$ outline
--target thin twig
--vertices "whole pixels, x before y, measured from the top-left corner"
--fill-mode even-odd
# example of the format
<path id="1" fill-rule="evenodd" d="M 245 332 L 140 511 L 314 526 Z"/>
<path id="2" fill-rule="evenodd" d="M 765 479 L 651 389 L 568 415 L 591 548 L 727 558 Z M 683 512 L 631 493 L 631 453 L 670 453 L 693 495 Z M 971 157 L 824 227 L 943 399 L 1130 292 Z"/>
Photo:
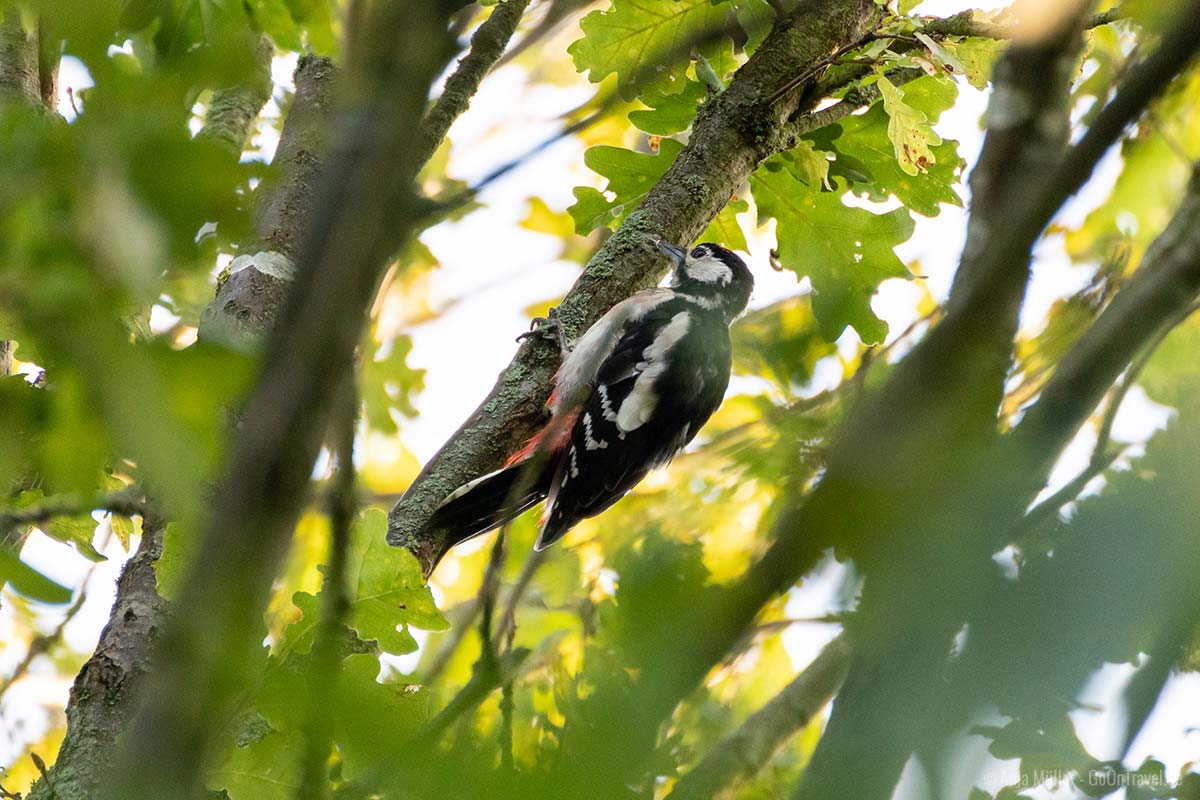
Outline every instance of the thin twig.
<path id="1" fill-rule="evenodd" d="M 516 624 L 515 615 L 517 606 L 530 585 L 536 572 L 546 561 L 548 557 L 548 550 L 530 552 L 523 564 L 522 569 L 508 596 L 498 624 L 496 636 L 502 642 L 506 642 L 506 649 L 511 649 L 512 639 L 515 634 Z"/>
<path id="2" fill-rule="evenodd" d="M 40 655 L 47 652 L 55 645 L 61 641 L 65 628 L 77 615 L 87 598 L 87 592 L 82 588 L 75 600 L 67 610 L 63 618 L 49 634 L 33 637 L 26 653 L 20 662 L 16 665 L 11 674 L 0 683 L 0 696 L 25 675 L 35 658 Z M 80 585 L 85 588 L 95 570 L 95 565 L 89 568 Z"/>
<path id="3" fill-rule="evenodd" d="M 59 516 L 76 516 L 101 510 L 121 516 L 144 516 L 147 507 L 145 497 L 135 486 L 116 491 L 100 493 L 85 499 L 72 495 L 58 495 L 49 497 L 40 503 L 20 508 L 0 508 L 0 530 L 13 526 L 41 524 Z"/>
<path id="4" fill-rule="evenodd" d="M 500 584 L 500 575 L 507 553 L 507 525 L 503 525 L 499 530 L 490 553 L 489 560 L 483 576 L 479 596 L 481 615 L 479 630 L 482 648 L 481 659 L 488 659 L 494 664 L 497 659 L 496 641 L 493 637 L 492 626 L 496 598 Z"/>
<path id="5" fill-rule="evenodd" d="M 934 37 L 968 37 L 1005 40 L 1013 38 L 1019 29 L 1011 25 L 1004 25 L 980 21 L 974 18 L 974 11 L 968 10 L 947 18 L 921 18 L 923 25 L 921 32 Z M 1084 22 L 1084 28 L 1088 30 L 1107 25 L 1125 18 L 1125 14 L 1118 8 L 1095 14 Z"/>
<path id="6" fill-rule="evenodd" d="M 423 165 L 431 158 L 444 139 L 453 122 L 465 111 L 483 80 L 503 54 L 531 0 L 507 0 L 494 7 L 490 16 L 481 24 L 472 37 L 468 53 L 459 61 L 456 69 L 447 79 L 440 96 L 423 119 L 417 143 L 418 163 Z"/>
<path id="7" fill-rule="evenodd" d="M 514 765 L 513 752 L 513 713 L 514 709 L 513 690 L 513 681 L 510 677 L 502 686 L 499 707 L 501 714 L 501 720 L 498 737 L 501 759 L 501 768 L 505 770 L 512 770 Z"/>
<path id="8" fill-rule="evenodd" d="M 477 669 L 464 687 L 411 741 L 411 746 L 417 750 L 434 746 L 439 738 L 456 720 L 481 703 L 496 688 L 516 675 L 531 652 L 525 648 L 517 648 L 498 657 L 491 669 L 479 669 L 482 659 L 477 662 Z"/>
<path id="9" fill-rule="evenodd" d="M 323 606 L 313 648 L 313 662 L 311 666 L 308 717 L 306 728 L 306 748 L 301 785 L 297 795 L 304 800 L 320 800 L 329 794 L 328 765 L 333 736 L 332 719 L 324 700 L 333 693 L 337 679 L 340 639 L 350 607 L 347 579 L 353 520 L 357 512 L 356 477 L 353 458 L 358 404 L 355 383 L 352 379 L 341 387 L 339 407 L 333 415 L 331 444 L 336 457 L 335 476 L 329 498 L 330 542 L 322 589 Z"/>
<path id="10" fill-rule="evenodd" d="M 1126 396 L 1160 345 L 1175 327 L 1196 311 L 1199 306 L 1192 304 L 1158 332 L 1128 369 L 1110 393 L 1104 414 L 1097 428 L 1097 438 L 1088 464 L 1080 473 L 1051 496 L 1028 511 L 1018 525 L 1013 535 L 1025 533 L 1035 528 L 1078 496 L 1092 479 L 1106 471 L 1122 454 L 1123 448 L 1110 449 L 1112 430 L 1118 413 Z"/>

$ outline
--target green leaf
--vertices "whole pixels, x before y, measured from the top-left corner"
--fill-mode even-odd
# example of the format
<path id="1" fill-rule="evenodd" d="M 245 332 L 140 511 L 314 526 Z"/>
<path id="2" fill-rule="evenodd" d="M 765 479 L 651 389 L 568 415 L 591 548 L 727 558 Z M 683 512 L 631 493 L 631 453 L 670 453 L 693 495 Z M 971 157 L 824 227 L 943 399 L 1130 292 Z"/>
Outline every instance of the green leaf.
<path id="1" fill-rule="evenodd" d="M 293 593 L 292 600 L 294 605 L 301 614 L 300 618 L 290 624 L 284 629 L 279 648 L 281 652 L 292 652 L 303 654 L 311 651 L 315 637 L 315 633 L 320 617 L 320 606 L 316 596 L 308 592 L 301 591 Z"/>
<path id="2" fill-rule="evenodd" d="M 641 199 L 665 173 L 684 146 L 674 139 L 661 139 L 658 154 L 645 154 L 617 147 L 603 145 L 590 148 L 585 152 L 584 160 L 588 167 L 608 180 L 604 193 L 584 187 L 575 187 L 577 202 L 567 209 L 575 220 L 577 233 L 584 236 L 603 224 L 615 226 L 631 213 Z"/>
<path id="3" fill-rule="evenodd" d="M 830 341 L 837 339 L 848 324 L 854 327 L 865 344 L 881 343 L 887 335 L 887 325 L 871 311 L 870 300 L 883 280 L 895 277 L 911 278 L 911 274 L 892 249 L 909 238 L 915 226 L 907 209 L 901 208 L 882 214 L 845 206 L 840 200 L 845 188 L 839 185 L 836 192 L 814 192 L 802 183 L 778 161 L 772 161 L 751 176 L 751 187 L 759 210 L 760 224 L 766 216 L 776 218 L 779 261 L 787 268 L 811 278 L 813 289 L 813 307 L 823 336 Z"/>
<path id="4" fill-rule="evenodd" d="M 379 766 L 394 758 L 396 743 L 410 740 L 424 720 L 429 699 L 427 693 L 410 691 L 410 687 L 394 683 L 380 683 L 377 678 L 380 671 L 379 660 L 372 654 L 356 654 L 344 659 L 332 710 L 334 719 L 339 752 L 343 760 L 343 776 L 350 780 L 370 780 L 377 777 Z"/>
<path id="5" fill-rule="evenodd" d="M 795 176 L 813 190 L 826 189 L 832 188 L 829 182 L 830 159 L 827 153 L 816 149 L 809 140 L 801 140 L 799 144 L 785 156 L 788 168 Z"/>
<path id="6" fill-rule="evenodd" d="M 573 192 L 576 199 L 575 203 L 567 209 L 574 221 L 574 231 L 580 235 L 586 235 L 598 228 L 609 224 L 615 217 L 614 208 L 604 194 L 592 187 L 574 187 Z"/>
<path id="7" fill-rule="evenodd" d="M 777 18 L 776 11 L 767 0 L 729 0 L 729 4 L 733 6 L 738 24 L 748 36 L 746 44 L 746 51 L 751 54 L 768 34 Z"/>
<path id="8" fill-rule="evenodd" d="M 360 388 L 367 421 L 370 428 L 393 436 L 399 432 L 392 411 L 411 418 L 418 414 L 411 401 L 412 395 L 423 388 L 425 370 L 409 368 L 406 359 L 412 348 L 412 339 L 407 336 L 399 336 L 379 348 L 373 358 L 364 361 Z"/>
<path id="9" fill-rule="evenodd" d="M 62 604 L 70 601 L 72 594 L 71 590 L 50 579 L 23 562 L 13 553 L 5 549 L 0 549 L 0 587 L 7 583 L 13 590 L 32 599 L 51 604 Z"/>
<path id="10" fill-rule="evenodd" d="M 874 201 L 884 201 L 893 195 L 913 212 L 929 217 L 937 216 L 943 203 L 961 207 L 963 202 L 954 188 L 960 181 L 964 163 L 957 153 L 957 142 L 949 139 L 932 148 L 936 162 L 925 171 L 914 176 L 901 169 L 888 133 L 891 119 L 880 103 L 864 114 L 851 116 L 838 124 L 814 133 L 813 138 L 819 147 L 833 151 L 837 155 L 830 171 L 852 180 L 850 189 Z M 933 121 L 954 102 L 956 90 L 952 79 L 922 78 L 906 86 L 905 100 Z"/>
<path id="11" fill-rule="evenodd" d="M 304 736 L 297 732 L 281 733 L 273 732 L 244 747 L 233 747 L 224 762 L 210 773 L 207 783 L 210 788 L 216 790 L 224 789 L 232 800 L 293 800 L 301 784 L 301 765 L 305 747 Z"/>
<path id="12" fill-rule="evenodd" d="M 62 516 L 54 517 L 41 527 L 46 534 L 57 541 L 73 545 L 78 552 L 92 562 L 101 562 L 107 560 L 105 556 L 99 553 L 92 544 L 97 524 L 94 518 L 87 514 L 73 516 Z"/>
<path id="13" fill-rule="evenodd" d="M 656 0 L 614 0 L 608 9 L 592 11 L 579 22 L 584 36 L 568 48 L 578 71 L 587 71 L 590 82 L 598 83 L 610 74 L 616 73 L 620 95 L 631 101 L 648 88 L 666 93 L 683 91 L 683 76 L 689 62 L 689 52 L 677 52 L 679 47 L 721 28 L 724 24 L 727 9 L 708 0 L 678 0 L 671 2 Z"/>
<path id="14" fill-rule="evenodd" d="M 888 135 L 893 144 L 896 158 L 902 171 L 911 176 L 926 172 L 937 160 L 930 147 L 942 144 L 942 139 L 932 128 L 926 115 L 904 102 L 905 92 L 891 83 L 883 74 L 879 72 L 876 82 L 880 89 L 884 108 L 889 116 Z"/>
<path id="15" fill-rule="evenodd" d="M 637 128 L 651 135 L 668 136 L 687 130 L 691 125 L 696 115 L 698 106 L 708 95 L 708 89 L 699 82 L 687 79 L 683 91 L 675 93 L 665 93 L 653 90 L 645 92 L 641 99 L 651 110 L 634 110 L 629 113 L 628 118 Z"/>
<path id="16" fill-rule="evenodd" d="M 378 508 L 363 513 L 356 528 L 349 564 L 348 583 L 355 589 L 349 623 L 364 640 L 377 640 L 384 651 L 400 654 L 415 651 L 416 645 L 407 631 L 408 624 L 427 630 L 443 630 L 450 627 L 436 607 L 430 590 L 424 583 L 421 567 L 415 557 L 406 549 L 388 545 L 386 541 L 387 516 Z"/>
<path id="17" fill-rule="evenodd" d="M 436 607 L 429 589 L 424 585 L 421 567 L 413 555 L 403 548 L 389 546 L 386 542 L 386 516 L 381 510 L 373 509 L 363 513 L 354 528 L 351 551 L 348 555 L 347 583 L 351 602 L 347 623 L 363 640 L 376 640 L 382 650 L 396 654 L 414 652 L 418 646 L 408 630 L 409 625 L 428 630 L 444 630 L 449 626 Z M 297 592 L 293 599 L 303 616 L 285 629 L 280 648 L 302 654 L 311 650 L 321 604 L 309 593 Z"/>
<path id="18" fill-rule="evenodd" d="M 129 550 L 131 538 L 137 527 L 136 523 L 131 518 L 119 515 L 109 514 L 109 521 L 112 531 L 127 553 Z"/>
<path id="19" fill-rule="evenodd" d="M 77 551 L 86 558 L 94 562 L 101 562 L 107 560 L 93 546 L 97 522 L 89 513 L 73 515 L 58 515 L 50 517 L 47 521 L 37 526 L 49 537 L 62 543 L 73 545 Z M 45 504 L 48 498 L 40 488 L 20 492 L 14 503 L 15 508 L 28 508 Z M 57 504 L 51 499 L 51 506 Z"/>
<path id="20" fill-rule="evenodd" d="M 995 63 L 1003 51 L 1005 44 L 998 40 L 982 38 L 966 38 L 959 42 L 943 41 L 942 45 L 946 52 L 955 57 L 962 66 L 966 77 L 972 87 L 985 91 L 991 78 Z"/>
<path id="21" fill-rule="evenodd" d="M 247 0 L 247 5 L 255 20 L 279 47 L 293 51 L 301 51 L 303 47 L 300 30 L 283 0 Z"/>

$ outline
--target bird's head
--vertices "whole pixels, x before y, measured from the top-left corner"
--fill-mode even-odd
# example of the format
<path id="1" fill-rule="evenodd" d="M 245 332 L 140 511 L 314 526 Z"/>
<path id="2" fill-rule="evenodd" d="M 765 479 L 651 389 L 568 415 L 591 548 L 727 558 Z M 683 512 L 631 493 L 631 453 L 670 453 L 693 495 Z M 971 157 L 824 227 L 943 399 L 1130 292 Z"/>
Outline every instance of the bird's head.
<path id="1" fill-rule="evenodd" d="M 689 251 L 660 239 L 657 243 L 659 250 L 671 260 L 674 266 L 670 282 L 671 287 L 681 292 L 718 304 L 728 319 L 732 320 L 744 311 L 753 289 L 753 275 L 739 256 L 724 247 L 711 243 L 698 244 Z"/>

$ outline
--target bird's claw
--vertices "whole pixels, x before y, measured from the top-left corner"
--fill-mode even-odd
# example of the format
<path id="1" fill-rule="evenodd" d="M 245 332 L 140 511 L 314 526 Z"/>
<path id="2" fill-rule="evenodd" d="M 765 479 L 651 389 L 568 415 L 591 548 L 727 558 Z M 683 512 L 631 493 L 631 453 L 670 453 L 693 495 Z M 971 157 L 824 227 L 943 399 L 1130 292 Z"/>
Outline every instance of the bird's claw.
<path id="1" fill-rule="evenodd" d="M 559 346 L 561 353 L 564 357 L 572 351 L 562 321 L 558 318 L 556 307 L 551 307 L 548 311 L 546 317 L 536 317 L 531 320 L 530 330 L 516 337 L 516 341 L 521 342 L 534 336 L 554 342 Z"/>

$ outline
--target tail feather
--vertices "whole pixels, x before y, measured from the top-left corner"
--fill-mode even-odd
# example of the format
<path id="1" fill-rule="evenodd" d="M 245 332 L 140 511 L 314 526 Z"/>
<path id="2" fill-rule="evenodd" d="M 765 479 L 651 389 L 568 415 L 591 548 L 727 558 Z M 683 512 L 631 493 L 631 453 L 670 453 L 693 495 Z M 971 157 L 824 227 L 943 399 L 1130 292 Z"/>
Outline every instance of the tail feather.
<path id="1" fill-rule="evenodd" d="M 515 463 L 471 481 L 453 492 L 436 509 L 430 521 L 431 526 L 449 531 L 451 535 L 450 547 L 495 528 L 513 519 L 546 497 L 555 466 L 552 461 L 541 467 L 540 474 L 532 477 L 525 475 L 527 462 Z M 519 496 L 513 496 L 513 491 L 522 488 Z"/>

